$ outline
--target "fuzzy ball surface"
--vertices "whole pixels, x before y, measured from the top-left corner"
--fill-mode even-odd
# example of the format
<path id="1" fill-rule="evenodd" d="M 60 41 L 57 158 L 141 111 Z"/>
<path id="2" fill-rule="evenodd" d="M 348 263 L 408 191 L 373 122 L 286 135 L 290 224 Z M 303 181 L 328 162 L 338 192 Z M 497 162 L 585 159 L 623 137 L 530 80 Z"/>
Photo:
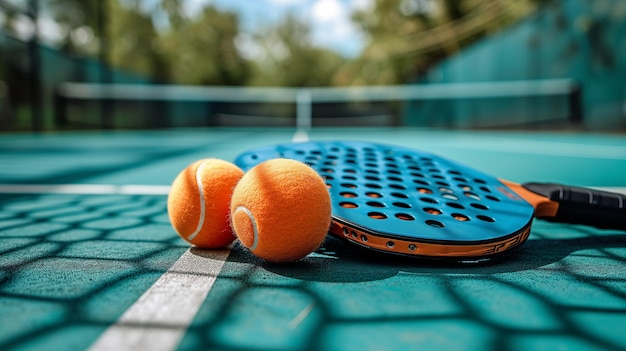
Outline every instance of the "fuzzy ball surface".
<path id="1" fill-rule="evenodd" d="M 167 207 L 171 224 L 180 237 L 197 247 L 210 249 L 223 247 L 234 241 L 235 237 L 230 225 L 229 212 L 229 205 L 233 189 L 244 173 L 240 168 L 229 162 L 223 160 L 210 158 L 196 161 L 180 172 L 173 182 L 168 197 Z"/>
<path id="2" fill-rule="evenodd" d="M 318 248 L 324 240 L 331 222 L 331 205 L 330 196 L 324 181 L 312 168 L 302 162 L 286 159 L 273 159 L 261 163 L 252 168 L 244 175 L 235 188 L 231 201 L 230 209 L 232 225 L 239 240 L 255 255 L 265 260 L 273 262 L 293 262 L 303 258 Z"/>

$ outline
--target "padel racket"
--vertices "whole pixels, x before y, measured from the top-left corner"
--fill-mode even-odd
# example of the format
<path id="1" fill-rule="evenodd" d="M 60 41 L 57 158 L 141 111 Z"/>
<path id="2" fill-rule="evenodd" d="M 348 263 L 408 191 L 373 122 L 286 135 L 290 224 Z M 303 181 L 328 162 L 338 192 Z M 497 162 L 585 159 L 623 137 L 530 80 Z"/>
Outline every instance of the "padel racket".
<path id="1" fill-rule="evenodd" d="M 493 256 L 517 247 L 528 238 L 534 217 L 560 222 L 584 224 L 604 228 L 626 229 L 626 196 L 583 188 L 555 184 L 533 183 L 518 184 L 496 178 L 466 166 L 430 153 L 395 146 L 363 142 L 324 141 L 320 142 L 289 143 L 259 148 L 241 154 L 235 161 L 244 171 L 263 161 L 274 158 L 291 158 L 307 163 L 324 178 L 332 198 L 332 218 L 330 234 L 371 249 L 399 254 L 430 257 L 477 258 Z"/>

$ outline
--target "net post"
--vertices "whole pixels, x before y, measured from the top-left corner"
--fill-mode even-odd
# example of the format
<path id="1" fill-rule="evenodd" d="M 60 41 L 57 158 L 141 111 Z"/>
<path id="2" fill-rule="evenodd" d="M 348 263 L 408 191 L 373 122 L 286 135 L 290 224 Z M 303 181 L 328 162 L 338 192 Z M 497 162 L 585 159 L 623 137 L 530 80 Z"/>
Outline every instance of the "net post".
<path id="1" fill-rule="evenodd" d="M 43 112 L 42 108 L 43 104 L 41 91 L 42 87 L 41 64 L 39 41 L 39 27 L 38 23 L 39 15 L 39 0 L 30 0 L 28 3 L 29 10 L 27 11 L 27 15 L 33 24 L 33 33 L 28 42 L 28 54 L 30 97 L 32 106 L 31 114 L 32 132 L 40 132 L 44 130 Z"/>
<path id="2" fill-rule="evenodd" d="M 298 90 L 296 94 L 296 133 L 293 138 L 293 141 L 304 141 L 308 140 L 308 133 L 312 127 L 312 95 L 310 90 L 302 88 Z"/>
<path id="3" fill-rule="evenodd" d="M 66 126 L 68 122 L 67 115 L 67 98 L 63 94 L 61 87 L 57 86 L 53 92 L 53 109 L 54 119 L 56 124 L 62 126 Z"/>
<path id="4" fill-rule="evenodd" d="M 570 122 L 575 126 L 582 126 L 584 121 L 583 115 L 582 92 L 582 88 L 580 84 L 575 82 L 572 84 L 572 88 L 568 96 L 568 102 L 570 113 Z"/>

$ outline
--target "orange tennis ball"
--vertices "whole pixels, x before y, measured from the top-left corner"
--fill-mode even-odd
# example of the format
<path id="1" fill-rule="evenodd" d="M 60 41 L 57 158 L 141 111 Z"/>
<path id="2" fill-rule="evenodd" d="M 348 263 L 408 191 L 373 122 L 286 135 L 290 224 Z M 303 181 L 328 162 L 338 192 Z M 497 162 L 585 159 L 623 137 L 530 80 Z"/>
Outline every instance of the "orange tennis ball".
<path id="1" fill-rule="evenodd" d="M 274 159 L 258 164 L 245 174 L 235 188 L 230 204 L 231 221 L 237 238 L 255 255 L 268 261 L 277 262 L 290 262 L 299 260 L 317 249 L 325 238 L 331 222 L 331 208 L 330 195 L 322 178 L 310 167 L 298 161 L 286 159 Z"/>
<path id="2" fill-rule="evenodd" d="M 170 220 L 176 232 L 186 241 L 200 248 L 219 248 L 230 244 L 235 238 L 234 234 L 230 225 L 229 214 L 229 204 L 233 189 L 244 173 L 241 169 L 229 162 L 217 159 L 203 159 L 193 163 L 186 168 L 175 178 L 169 193 L 167 207 Z"/>

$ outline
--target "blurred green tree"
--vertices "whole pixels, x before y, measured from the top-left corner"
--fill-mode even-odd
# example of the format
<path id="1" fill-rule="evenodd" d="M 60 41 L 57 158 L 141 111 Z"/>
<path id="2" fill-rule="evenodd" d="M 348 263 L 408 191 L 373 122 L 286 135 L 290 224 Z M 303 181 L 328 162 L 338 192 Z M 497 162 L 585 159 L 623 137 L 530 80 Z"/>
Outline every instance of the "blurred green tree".
<path id="1" fill-rule="evenodd" d="M 347 60 L 334 51 L 316 46 L 312 42 L 310 25 L 290 13 L 280 23 L 265 30 L 254 36 L 253 43 L 255 47 L 254 73 L 249 84 L 256 85 L 293 86 L 327 86 L 333 84 L 333 77 L 337 71 Z"/>
<path id="2" fill-rule="evenodd" d="M 462 48 L 512 23 L 532 11 L 536 4 L 536 0 L 520 0 L 516 1 L 502 0 L 375 0 L 372 9 L 360 10 L 353 13 L 353 21 L 366 33 L 368 40 L 366 47 L 358 58 L 339 72 L 335 80 L 337 84 L 346 84 L 352 80 L 352 84 L 400 84 L 416 80 L 433 64 L 457 52 Z"/>
<path id="3" fill-rule="evenodd" d="M 161 0 L 149 9 L 142 0 L 50 0 L 46 8 L 52 13 L 55 20 L 65 28 L 67 35 L 62 39 L 61 47 L 69 54 L 98 56 L 102 60 L 114 67 L 149 76 L 155 81 L 184 84 L 242 85 L 248 80 L 249 69 L 247 60 L 243 59 L 235 45 L 235 40 L 239 32 L 238 17 L 233 13 L 223 12 L 209 5 L 205 6 L 201 12 L 193 15 L 185 15 L 182 1 L 174 0 Z M 168 20 L 164 23 L 156 24 L 158 15 L 164 15 Z"/>
<path id="4" fill-rule="evenodd" d="M 243 85 L 248 79 L 250 70 L 248 62 L 244 59 L 236 45 L 236 40 L 239 33 L 239 26 L 238 17 L 233 13 L 223 12 L 212 6 L 207 6 L 196 16 L 190 18 L 185 16 L 180 9 L 179 5 L 170 0 L 164 0 L 162 4 L 168 14 L 169 22 L 168 28 L 158 36 L 152 50 L 167 62 L 169 70 L 168 76 L 170 81 L 180 84 L 231 85 Z"/>

